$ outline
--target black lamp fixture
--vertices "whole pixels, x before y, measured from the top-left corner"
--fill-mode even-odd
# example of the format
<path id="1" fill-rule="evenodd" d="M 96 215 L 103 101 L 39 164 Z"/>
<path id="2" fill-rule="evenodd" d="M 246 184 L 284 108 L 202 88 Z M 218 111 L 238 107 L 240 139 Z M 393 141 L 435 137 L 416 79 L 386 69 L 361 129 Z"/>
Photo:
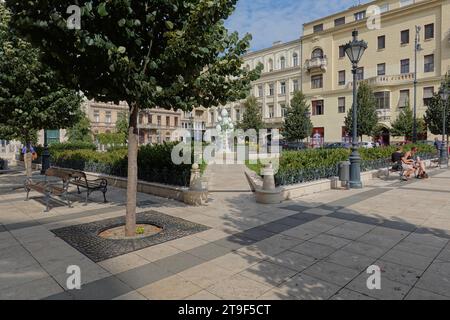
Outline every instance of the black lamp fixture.
<path id="1" fill-rule="evenodd" d="M 358 30 L 353 30 L 352 35 L 353 39 L 344 46 L 344 50 L 352 65 L 353 83 L 353 107 L 352 109 L 353 113 L 352 117 L 353 122 L 352 143 L 352 152 L 349 159 L 350 161 L 350 175 L 349 188 L 362 188 L 360 173 L 361 158 L 358 151 L 357 141 L 358 137 L 357 126 L 358 121 L 357 116 L 357 74 L 358 64 L 368 46 L 367 42 L 358 39 Z"/>

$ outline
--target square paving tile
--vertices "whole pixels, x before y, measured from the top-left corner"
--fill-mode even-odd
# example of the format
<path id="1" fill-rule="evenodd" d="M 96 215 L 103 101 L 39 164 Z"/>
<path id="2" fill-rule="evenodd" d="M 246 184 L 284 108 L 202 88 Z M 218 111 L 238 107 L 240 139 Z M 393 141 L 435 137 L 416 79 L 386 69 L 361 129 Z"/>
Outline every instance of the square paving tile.
<path id="1" fill-rule="evenodd" d="M 450 300 L 450 296 L 444 296 L 425 290 L 418 288 L 413 288 L 406 297 L 406 300 Z"/>
<path id="2" fill-rule="evenodd" d="M 297 273 L 298 272 L 294 270 L 268 261 L 262 261 L 239 273 L 241 275 L 259 282 L 269 285 L 278 285 L 285 281 Z"/>
<path id="3" fill-rule="evenodd" d="M 423 271 L 416 269 L 412 267 L 390 262 L 385 260 L 378 260 L 373 264 L 380 267 L 381 271 L 381 275 L 382 279 L 385 278 L 401 283 L 412 286 L 419 280 L 423 272 Z"/>
<path id="4" fill-rule="evenodd" d="M 401 283 L 390 280 L 385 277 L 381 277 L 381 289 L 369 289 L 367 285 L 367 281 L 371 275 L 363 272 L 356 278 L 346 286 L 346 288 L 377 299 L 390 300 L 400 300 L 404 299 L 411 288 L 412 287 Z"/>
<path id="5" fill-rule="evenodd" d="M 273 287 L 245 277 L 241 275 L 235 275 L 231 277 L 221 281 L 207 288 L 207 291 L 223 299 L 228 300 L 253 300 L 264 294 L 266 292 L 270 290 Z"/>
<path id="6" fill-rule="evenodd" d="M 218 282 L 235 274 L 235 272 L 228 270 L 217 265 L 211 262 L 207 262 L 188 269 L 177 274 L 187 280 L 202 288 L 206 288 Z"/>
<path id="7" fill-rule="evenodd" d="M 154 211 L 150 211 L 137 214 L 137 223 L 143 224 L 147 223 L 156 225 L 162 228 L 162 231 L 154 235 L 148 237 L 120 240 L 106 239 L 99 236 L 98 234 L 106 229 L 124 224 L 126 220 L 124 216 L 79 225 L 69 226 L 54 230 L 52 232 L 91 259 L 97 262 L 118 256 L 164 242 L 184 237 L 201 231 L 208 230 L 205 226 L 167 215 Z"/>
<path id="8" fill-rule="evenodd" d="M 338 291 L 340 287 L 325 281 L 301 273 L 291 278 L 286 282 L 277 287 L 277 290 L 286 295 L 293 296 L 298 299 L 305 300 L 324 300 L 328 299 L 332 296 Z"/>
<path id="9" fill-rule="evenodd" d="M 281 266 L 294 270 L 298 272 L 303 270 L 311 265 L 318 260 L 313 257 L 308 256 L 297 252 L 287 250 L 273 257 L 268 258 L 268 261 Z"/>
<path id="10" fill-rule="evenodd" d="M 186 298 L 202 290 L 202 288 L 188 281 L 177 275 L 173 275 L 173 276 L 160 280 L 138 289 L 137 290 L 139 293 L 148 299 L 153 300 L 178 300 Z"/>
<path id="11" fill-rule="evenodd" d="M 292 251 L 294 251 L 305 255 L 311 257 L 318 259 L 322 259 L 330 255 L 338 249 L 329 246 L 316 243 L 309 241 L 308 241 L 301 243 L 301 244 L 290 249 Z"/>
<path id="12" fill-rule="evenodd" d="M 329 300 L 349 300 L 353 301 L 358 300 L 374 300 L 376 299 L 360 293 L 344 288 L 341 290 Z"/>
<path id="13" fill-rule="evenodd" d="M 357 276 L 360 272 L 354 269 L 348 268 L 337 264 L 324 261 L 320 261 L 309 267 L 301 273 L 315 278 L 324 280 L 330 283 L 332 283 L 340 286 L 344 286 Z"/>
<path id="14" fill-rule="evenodd" d="M 365 256 L 357 254 L 342 250 L 339 250 L 327 257 L 325 261 L 334 263 L 350 268 L 354 269 L 361 272 L 367 268 L 372 265 L 375 259 Z"/>

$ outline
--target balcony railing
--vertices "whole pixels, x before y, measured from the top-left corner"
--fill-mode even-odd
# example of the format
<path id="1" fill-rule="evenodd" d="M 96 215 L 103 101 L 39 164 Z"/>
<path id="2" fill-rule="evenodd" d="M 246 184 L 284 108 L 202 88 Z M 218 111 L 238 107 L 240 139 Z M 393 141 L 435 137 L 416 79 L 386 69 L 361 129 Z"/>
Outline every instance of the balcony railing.
<path id="1" fill-rule="evenodd" d="M 391 110 L 389 109 L 377 109 L 377 112 L 378 120 L 382 122 L 389 122 L 391 119 Z"/>
<path id="2" fill-rule="evenodd" d="M 326 72 L 327 71 L 328 61 L 327 57 L 325 56 L 321 57 L 316 57 L 311 59 L 307 59 L 305 63 L 305 66 L 308 72 L 311 72 L 317 70 L 324 72 Z"/>
<path id="3" fill-rule="evenodd" d="M 401 84 L 410 83 L 414 81 L 414 73 L 405 73 L 407 74 L 390 75 L 386 75 L 373 77 L 358 81 L 359 84 L 361 81 L 365 81 L 367 83 L 372 86 L 392 86 Z M 353 83 L 349 81 L 348 87 L 353 87 Z"/>
<path id="4" fill-rule="evenodd" d="M 265 123 L 272 124 L 277 123 L 281 123 L 285 120 L 284 119 L 283 117 L 272 117 L 268 118 L 264 118 L 263 120 Z"/>

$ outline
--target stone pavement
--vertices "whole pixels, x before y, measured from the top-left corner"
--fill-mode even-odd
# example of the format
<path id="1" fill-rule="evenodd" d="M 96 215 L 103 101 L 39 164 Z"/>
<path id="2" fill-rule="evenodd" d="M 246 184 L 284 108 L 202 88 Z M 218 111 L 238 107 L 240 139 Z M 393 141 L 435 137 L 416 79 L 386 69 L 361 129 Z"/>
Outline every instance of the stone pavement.
<path id="1" fill-rule="evenodd" d="M 24 178 L 21 174 L 0 175 L 0 299 L 342 299 L 450 299 L 450 171 L 435 171 L 430 180 L 416 180 L 406 183 L 380 180 L 361 190 L 332 190 L 300 198 L 274 206 L 255 204 L 252 192 L 219 192 L 211 194 L 211 201 L 204 207 L 188 207 L 181 203 L 144 194 L 138 194 L 139 213 L 150 209 L 207 226 L 212 229 L 160 244 L 97 263 L 93 262 L 52 233 L 53 229 L 120 216 L 124 214 L 125 191 L 111 187 L 108 192 L 109 204 L 101 204 L 101 194 L 94 193 L 89 206 L 84 206 L 82 198 L 73 189 L 74 209 L 55 204 L 50 213 L 43 213 L 42 197 L 36 193 L 31 194 L 34 199 L 26 202 L 23 189 L 13 190 L 20 187 Z M 82 290 L 66 290 L 67 265 L 77 265 L 81 267 Z M 369 276 L 365 271 L 371 264 L 381 267 L 381 290 L 369 290 L 365 284 Z"/>

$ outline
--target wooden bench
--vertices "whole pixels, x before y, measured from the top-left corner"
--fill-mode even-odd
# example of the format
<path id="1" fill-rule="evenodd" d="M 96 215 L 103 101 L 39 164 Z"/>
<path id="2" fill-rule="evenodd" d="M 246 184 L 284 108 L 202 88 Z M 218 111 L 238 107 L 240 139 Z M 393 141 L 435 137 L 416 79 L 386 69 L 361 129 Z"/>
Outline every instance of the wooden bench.
<path id="1" fill-rule="evenodd" d="M 29 192 L 32 190 L 39 192 L 45 195 L 46 204 L 46 208 L 44 212 L 49 212 L 49 201 L 52 196 L 58 196 L 63 198 L 68 207 L 72 207 L 70 201 L 67 196 L 68 192 L 68 189 L 71 177 L 71 173 L 64 169 L 54 168 L 50 168 L 46 170 L 45 176 L 45 180 L 41 181 L 34 181 L 30 178 L 27 179 L 25 183 L 25 189 L 27 193 L 26 200 L 30 199 L 29 198 Z M 59 178 L 59 181 L 49 181 L 47 177 L 52 177 Z"/>
<path id="2" fill-rule="evenodd" d="M 77 170 L 70 169 L 71 175 L 70 184 L 77 186 L 78 194 L 82 194 L 80 188 L 86 188 L 86 196 L 85 200 L 87 205 L 89 196 L 92 192 L 97 191 L 101 191 L 103 194 L 105 204 L 107 202 L 106 198 L 107 186 L 108 182 L 107 179 L 102 178 L 89 180 L 85 172 Z"/>

